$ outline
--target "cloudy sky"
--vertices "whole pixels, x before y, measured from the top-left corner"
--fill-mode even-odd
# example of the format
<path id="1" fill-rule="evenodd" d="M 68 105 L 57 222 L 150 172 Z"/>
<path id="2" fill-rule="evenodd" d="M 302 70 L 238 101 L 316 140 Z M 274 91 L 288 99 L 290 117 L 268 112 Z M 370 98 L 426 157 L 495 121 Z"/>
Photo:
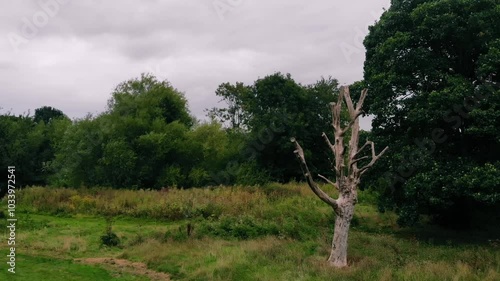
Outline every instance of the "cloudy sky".
<path id="1" fill-rule="evenodd" d="M 87 113 L 98 113 L 103 111 L 114 87 L 121 82 L 138 76 L 143 72 L 150 72 L 162 79 L 167 79 L 187 96 L 191 112 L 199 118 L 204 118 L 204 109 L 216 106 L 218 101 L 214 91 L 220 83 L 241 81 L 250 84 L 258 78 L 275 72 L 290 73 L 296 81 L 306 84 L 313 83 L 322 76 L 332 76 L 344 84 L 362 79 L 364 52 L 362 41 L 368 29 L 388 6 L 391 0 L 320 0 L 307 2 L 300 0 L 175 0 L 123 0 L 117 1 L 77 0 L 25 0 L 21 1 L 2 1 L 0 5 L 0 100 L 1 114 L 10 111 L 15 114 L 25 113 L 45 105 L 56 107 L 72 118 L 84 117 Z"/>

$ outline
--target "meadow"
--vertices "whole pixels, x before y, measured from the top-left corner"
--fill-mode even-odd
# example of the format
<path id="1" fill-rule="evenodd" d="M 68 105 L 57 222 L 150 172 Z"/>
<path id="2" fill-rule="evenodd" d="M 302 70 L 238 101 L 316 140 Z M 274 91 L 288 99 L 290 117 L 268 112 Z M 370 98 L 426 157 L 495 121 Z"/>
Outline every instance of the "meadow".
<path id="1" fill-rule="evenodd" d="M 17 230 L 17 261 L 15 279 L 7 272 L 3 260 L 0 275 L 1 280 L 247 280 L 500 280 L 500 241 L 490 229 L 479 228 L 468 232 L 445 229 L 430 224 L 424 219 L 422 223 L 410 228 L 401 228 L 396 224 L 397 216 L 392 212 L 381 213 L 377 210 L 375 193 L 361 190 L 349 238 L 349 267 L 345 269 L 333 269 L 326 265 L 333 229 L 334 214 L 328 206 L 315 197 L 306 185 L 297 183 L 256 186 L 217 187 L 200 189 L 128 190 L 104 189 L 74 189 L 31 187 L 19 191 L 17 206 L 18 225 Z M 8 248 L 6 241 L 8 233 L 4 230 L 1 237 L 0 252 L 6 253 Z M 331 195 L 336 192 L 324 186 Z M 5 212 L 1 218 L 6 223 Z M 118 244 L 109 243 L 108 238 Z M 1 206 L 7 206 L 5 199 Z"/>

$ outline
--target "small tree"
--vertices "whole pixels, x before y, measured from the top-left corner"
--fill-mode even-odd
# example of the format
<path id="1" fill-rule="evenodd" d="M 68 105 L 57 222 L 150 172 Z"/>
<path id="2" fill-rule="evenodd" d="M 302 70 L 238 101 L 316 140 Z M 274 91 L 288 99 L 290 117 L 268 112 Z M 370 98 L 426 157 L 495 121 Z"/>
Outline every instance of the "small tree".
<path id="1" fill-rule="evenodd" d="M 380 154 L 376 155 L 373 141 L 368 141 L 360 148 L 358 148 L 359 136 L 359 117 L 362 113 L 362 106 L 367 93 L 366 88 L 361 92 L 361 96 L 355 108 L 351 99 L 348 87 L 341 87 L 337 103 L 330 103 L 335 137 L 335 141 L 332 145 L 327 135 L 323 132 L 322 136 L 331 149 L 334 156 L 333 170 L 336 176 L 336 182 L 333 182 L 321 175 L 318 176 L 334 186 L 339 191 L 339 195 L 338 199 L 334 199 L 322 190 L 315 182 L 306 162 L 303 150 L 297 141 L 293 137 L 291 140 L 295 145 L 296 150 L 294 152 L 300 161 L 302 170 L 309 186 L 316 195 L 323 201 L 332 207 L 336 215 L 334 233 L 332 244 L 331 253 L 328 262 L 335 267 L 343 267 L 347 266 L 347 250 L 348 232 L 351 220 L 353 219 L 354 207 L 357 202 L 357 187 L 360 182 L 360 177 L 387 151 L 387 146 Z M 348 109 L 350 121 L 346 127 L 342 128 L 340 120 L 342 103 L 344 99 Z M 344 147 L 344 136 L 349 130 L 351 134 L 348 147 Z M 371 147 L 371 156 L 362 156 L 362 150 Z M 372 158 L 363 167 L 358 168 L 359 161 Z"/>

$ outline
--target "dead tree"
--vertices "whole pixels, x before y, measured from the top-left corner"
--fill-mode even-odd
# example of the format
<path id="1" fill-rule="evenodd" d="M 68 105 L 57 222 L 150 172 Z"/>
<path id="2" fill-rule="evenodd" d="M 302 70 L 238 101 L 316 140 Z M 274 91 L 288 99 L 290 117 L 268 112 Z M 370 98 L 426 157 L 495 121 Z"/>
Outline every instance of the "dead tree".
<path id="1" fill-rule="evenodd" d="M 333 185 L 339 192 L 337 200 L 331 197 L 320 188 L 314 180 L 306 162 L 303 150 L 295 138 L 290 139 L 295 145 L 295 153 L 300 162 L 302 170 L 309 186 L 316 195 L 323 201 L 332 207 L 336 215 L 333 240 L 332 242 L 331 251 L 328 261 L 333 267 L 343 267 L 347 266 L 347 256 L 348 234 L 350 223 L 353 217 L 354 207 L 357 202 L 357 187 L 360 182 L 360 177 L 387 151 L 387 146 L 380 154 L 376 155 L 373 141 L 368 141 L 360 148 L 358 148 L 359 136 L 359 117 L 362 113 L 362 106 L 367 93 L 366 88 L 361 92 L 361 96 L 356 106 L 353 105 L 348 87 L 341 87 L 337 102 L 330 103 L 332 115 L 332 124 L 334 131 L 335 139 L 333 144 L 324 132 L 322 136 L 331 150 L 334 156 L 334 160 L 332 164 L 336 177 L 336 181 L 334 182 L 319 174 L 318 177 Z M 347 107 L 350 119 L 347 126 L 342 127 L 340 118 L 343 99 Z M 351 134 L 348 146 L 344 146 L 344 135 L 350 131 Z M 362 153 L 365 148 L 371 148 L 371 156 L 362 156 Z M 362 167 L 358 167 L 361 161 L 366 164 Z"/>

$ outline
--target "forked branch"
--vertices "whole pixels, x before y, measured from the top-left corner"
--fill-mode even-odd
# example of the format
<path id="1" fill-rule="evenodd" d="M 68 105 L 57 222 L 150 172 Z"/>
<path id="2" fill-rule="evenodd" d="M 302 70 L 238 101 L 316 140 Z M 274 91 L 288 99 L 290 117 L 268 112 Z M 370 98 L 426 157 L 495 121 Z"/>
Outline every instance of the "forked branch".
<path id="1" fill-rule="evenodd" d="M 330 180 L 324 176 L 323 176 L 320 174 L 318 174 L 318 177 L 322 178 L 324 180 L 328 183 L 329 183 L 334 186 L 337 190 L 339 190 L 338 185 Z"/>
<path id="2" fill-rule="evenodd" d="M 374 144 L 372 141 L 366 141 L 366 143 L 360 148 L 358 150 L 354 155 L 353 158 L 357 157 L 360 153 L 361 155 L 361 153 L 364 148 Z"/>
<path id="3" fill-rule="evenodd" d="M 374 165 L 377 160 L 387 151 L 388 147 L 386 147 L 377 155 L 376 155 L 374 143 L 370 141 L 367 141 L 363 147 L 361 148 L 363 148 L 368 145 L 371 145 L 372 156 L 372 160 L 365 166 L 359 169 L 359 175 L 361 175 L 367 171 L 370 167 Z M 359 149 L 357 155 L 361 150 L 362 149 Z"/>
<path id="4" fill-rule="evenodd" d="M 346 105 L 347 105 L 348 111 L 351 118 L 352 120 L 356 119 L 353 117 L 356 115 L 356 111 L 353 104 L 352 100 L 350 96 L 350 92 L 348 87 L 341 87 L 340 91 L 343 93 Z"/>
<path id="5" fill-rule="evenodd" d="M 347 87 L 341 87 L 339 97 L 342 96 L 345 100 L 345 102 L 347 106 L 350 119 L 350 121 L 346 127 L 342 130 L 342 134 L 343 134 L 349 130 L 354 124 L 360 115 L 363 114 L 362 107 L 365 98 L 367 93 L 366 89 L 362 91 L 360 99 L 356 105 L 356 107 L 355 108 L 351 98 L 349 88 Z"/>

